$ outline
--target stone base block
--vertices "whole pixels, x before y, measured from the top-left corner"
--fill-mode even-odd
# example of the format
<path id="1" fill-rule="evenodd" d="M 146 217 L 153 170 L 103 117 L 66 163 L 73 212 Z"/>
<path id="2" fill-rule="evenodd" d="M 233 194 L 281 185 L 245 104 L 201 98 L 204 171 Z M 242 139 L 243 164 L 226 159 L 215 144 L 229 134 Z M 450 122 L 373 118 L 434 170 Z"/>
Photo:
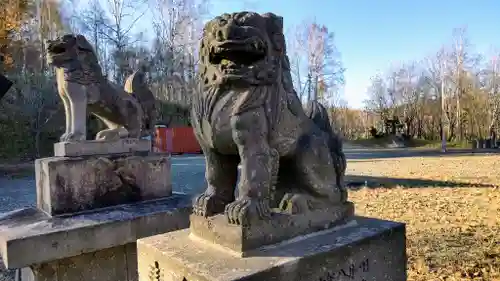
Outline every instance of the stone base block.
<path id="1" fill-rule="evenodd" d="M 37 207 L 51 215 L 58 215 L 135 202 L 166 197 L 171 195 L 172 191 L 170 172 L 170 160 L 168 156 L 151 154 L 142 156 L 136 155 L 111 155 L 76 157 L 52 157 L 35 160 L 35 168 L 37 187 Z"/>
<path id="2" fill-rule="evenodd" d="M 123 246 L 119 246 L 91 253 L 88 253 L 69 258 L 36 265 L 22 269 L 21 274 L 21 281 L 46 281 L 50 280 L 81 281 L 95 280 L 104 281 L 138 281 L 136 258 L 137 260 L 136 243 L 130 243 Z"/>
<path id="3" fill-rule="evenodd" d="M 351 222 L 335 228 L 313 233 L 256 250 L 248 257 L 238 257 L 224 249 L 202 240 L 192 238 L 188 229 L 141 239 L 137 241 L 139 281 L 159 280 L 168 281 L 272 281 L 308 281 L 313 280 L 324 281 L 343 280 L 366 281 L 406 281 L 406 253 L 405 224 L 362 217 L 355 217 Z"/>
<path id="4" fill-rule="evenodd" d="M 66 216 L 51 217 L 45 213 L 35 208 L 25 208 L 0 215 L 0 254 L 7 269 L 30 267 L 49 268 L 41 265 L 46 264 L 58 264 L 62 269 L 79 260 L 82 261 L 78 270 L 92 270 L 91 258 L 74 258 L 84 254 L 99 256 L 99 252 L 109 248 L 117 247 L 136 242 L 137 239 L 189 227 L 189 215 L 191 211 L 191 196 L 174 193 L 171 197 L 132 204 L 127 204 Z M 88 278 L 78 279 L 36 279 L 39 280 L 109 280 Z M 114 280 L 128 280 L 118 278 Z"/>
<path id="5" fill-rule="evenodd" d="M 114 141 L 107 141 L 95 140 L 76 142 L 59 142 L 54 144 L 54 156 L 64 157 L 65 156 L 76 156 L 99 155 L 119 154 L 135 152 L 148 152 L 152 150 L 151 140 L 128 138 Z"/>
<path id="6" fill-rule="evenodd" d="M 354 205 L 351 201 L 339 206 L 333 206 L 327 209 L 315 211 L 311 213 L 299 214 L 292 215 L 283 213 L 273 212 L 271 219 L 262 221 L 257 224 L 253 224 L 250 226 L 232 225 L 227 223 L 227 219 L 224 214 L 217 215 L 207 218 L 195 215 L 190 216 L 191 226 L 190 224 L 191 234 L 210 243 L 214 243 L 233 251 L 238 255 L 242 257 L 250 255 L 252 250 L 263 246 L 277 243 L 298 236 L 303 235 L 333 227 L 334 226 L 343 224 L 352 219 L 354 212 Z"/>

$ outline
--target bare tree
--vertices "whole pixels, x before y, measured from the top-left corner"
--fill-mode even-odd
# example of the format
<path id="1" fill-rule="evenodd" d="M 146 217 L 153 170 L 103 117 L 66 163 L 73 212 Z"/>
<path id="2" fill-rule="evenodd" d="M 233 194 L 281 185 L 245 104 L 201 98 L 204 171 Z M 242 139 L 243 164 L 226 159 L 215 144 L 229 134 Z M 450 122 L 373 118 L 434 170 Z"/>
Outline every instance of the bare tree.
<path id="1" fill-rule="evenodd" d="M 146 0 L 107 0 L 107 8 L 110 15 L 110 22 L 101 22 L 106 28 L 107 31 L 103 34 L 112 45 L 113 47 L 113 55 L 115 62 L 115 68 L 113 71 L 114 80 L 121 85 L 124 81 L 128 71 L 128 59 L 126 49 L 127 45 L 132 45 L 138 41 L 133 40 L 133 29 L 142 17 L 147 12 Z"/>
<path id="2" fill-rule="evenodd" d="M 105 74 L 107 76 L 110 71 L 110 61 L 108 57 L 108 45 L 107 47 L 108 37 L 107 32 L 110 25 L 110 19 L 101 4 L 101 1 L 97 0 L 92 0 L 88 2 L 88 6 L 74 16 L 77 20 L 77 25 L 81 30 L 84 35 L 87 35 L 87 37 L 94 47 L 97 56 Z"/>
<path id="3" fill-rule="evenodd" d="M 392 100 L 389 98 L 388 89 L 386 82 L 380 74 L 372 77 L 370 86 L 367 93 L 369 97 L 366 103 L 369 110 L 374 112 L 380 116 L 382 120 L 387 120 L 391 118 L 393 105 Z"/>
<path id="4" fill-rule="evenodd" d="M 314 21 L 307 20 L 293 29 L 292 39 L 288 46 L 291 51 L 292 57 L 291 64 L 294 83 L 298 89 L 299 94 L 301 97 L 306 90 L 307 94 L 307 100 L 318 100 L 330 105 L 332 99 L 337 95 L 340 88 L 344 83 L 344 70 L 340 55 L 335 43 L 334 37 L 334 33 L 325 26 Z M 307 61 L 301 61 L 301 57 L 307 58 Z M 306 78 L 301 76 L 306 74 Z"/>
<path id="5" fill-rule="evenodd" d="M 498 52 L 495 52 L 486 67 L 482 72 L 481 79 L 481 84 L 488 95 L 488 105 L 489 111 L 490 121 L 488 129 L 490 136 L 496 135 L 496 130 L 497 130 L 500 111 L 500 64 Z"/>
<path id="6" fill-rule="evenodd" d="M 156 34 L 152 50 L 153 58 L 149 67 L 154 70 L 152 81 L 155 92 L 163 110 L 160 114 L 164 123 L 175 123 L 175 120 L 187 119 L 185 110 L 180 108 L 187 108 L 191 100 L 192 93 L 198 90 L 198 80 L 195 74 L 198 60 L 197 55 L 205 18 L 208 13 L 209 0 L 149 0 L 150 7 L 153 17 L 153 26 Z"/>
<path id="7" fill-rule="evenodd" d="M 301 100 L 303 100 L 304 96 L 306 93 L 307 84 L 308 80 L 303 78 L 303 73 L 307 73 L 307 71 L 302 71 L 306 62 L 302 59 L 307 52 L 306 44 L 307 40 L 305 33 L 305 30 L 302 25 L 298 25 L 293 27 L 288 30 L 287 51 L 289 56 L 292 78 L 294 86 Z"/>
<path id="8" fill-rule="evenodd" d="M 480 63 L 481 57 L 471 51 L 472 46 L 467 35 L 467 29 L 464 27 L 453 29 L 452 38 L 452 42 L 449 53 L 450 57 L 447 61 L 449 62 L 451 71 L 448 79 L 450 82 L 452 97 L 455 101 L 455 112 L 456 128 L 458 140 L 464 140 L 464 124 L 465 120 L 463 115 L 462 117 L 463 106 L 461 103 L 467 93 L 469 93 L 468 88 L 470 85 L 467 80 L 469 79 L 471 74 L 475 76 L 475 71 Z"/>

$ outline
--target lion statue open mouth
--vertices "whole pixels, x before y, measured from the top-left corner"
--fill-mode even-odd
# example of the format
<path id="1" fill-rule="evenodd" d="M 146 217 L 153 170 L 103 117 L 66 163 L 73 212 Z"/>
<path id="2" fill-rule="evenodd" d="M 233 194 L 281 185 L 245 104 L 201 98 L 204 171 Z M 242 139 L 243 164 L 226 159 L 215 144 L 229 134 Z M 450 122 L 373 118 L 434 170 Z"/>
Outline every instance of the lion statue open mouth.
<path id="1" fill-rule="evenodd" d="M 66 115 L 66 132 L 61 136 L 60 141 L 81 141 L 86 140 L 86 129 L 87 111 L 100 119 L 108 128 L 99 132 L 95 138 L 101 140 L 116 140 L 122 138 L 136 138 L 152 135 L 156 118 L 155 97 L 146 85 L 144 71 L 137 71 L 128 77 L 125 86 L 121 88 L 107 80 L 103 74 L 96 55 L 90 43 L 81 35 L 67 34 L 54 40 L 49 40 L 47 58 L 49 64 L 55 67 L 59 94 L 63 102 Z"/>
<path id="2" fill-rule="evenodd" d="M 206 178 L 208 186 L 205 192 L 196 198 L 193 206 L 195 214 L 207 216 L 225 212 L 229 222 L 236 224 L 247 224 L 256 219 L 262 219 L 270 216 L 271 208 L 279 206 L 284 212 L 301 213 L 346 203 L 347 195 L 343 183 L 346 165 L 340 138 L 334 134 L 330 126 L 326 109 L 318 102 L 311 102 L 305 111 L 293 88 L 283 32 L 283 19 L 273 14 L 258 14 L 249 11 L 218 16 L 206 24 L 200 48 L 200 59 L 199 72 L 203 90 L 193 98 L 193 126 L 206 158 Z M 238 165 L 241 161 L 240 178 L 238 182 Z M 238 183 L 238 198 L 235 199 L 235 187 Z"/>

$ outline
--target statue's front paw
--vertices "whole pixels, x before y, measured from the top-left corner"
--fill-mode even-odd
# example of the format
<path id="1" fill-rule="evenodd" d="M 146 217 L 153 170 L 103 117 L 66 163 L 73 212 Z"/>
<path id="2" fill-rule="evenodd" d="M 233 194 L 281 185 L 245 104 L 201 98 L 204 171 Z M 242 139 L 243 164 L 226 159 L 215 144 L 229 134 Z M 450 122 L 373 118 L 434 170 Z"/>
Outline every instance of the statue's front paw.
<path id="1" fill-rule="evenodd" d="M 271 210 L 269 206 L 269 202 L 266 200 L 246 198 L 241 198 L 227 205 L 225 209 L 225 213 L 229 223 L 238 225 L 242 225 L 246 226 L 251 224 L 253 222 L 260 220 L 268 219 L 271 214 Z"/>
<path id="2" fill-rule="evenodd" d="M 60 138 L 60 141 L 65 142 L 72 142 L 85 141 L 86 139 L 86 138 L 85 134 L 74 132 L 64 133 Z"/>
<path id="3" fill-rule="evenodd" d="M 225 204 L 221 201 L 217 199 L 214 195 L 211 195 L 203 193 L 195 198 L 193 204 L 193 214 L 205 217 L 212 216 L 219 213 L 223 213 Z"/>
<path id="4" fill-rule="evenodd" d="M 59 140 L 62 142 L 67 141 L 68 137 L 68 134 L 70 133 L 64 133 L 64 134 L 60 136 Z"/>

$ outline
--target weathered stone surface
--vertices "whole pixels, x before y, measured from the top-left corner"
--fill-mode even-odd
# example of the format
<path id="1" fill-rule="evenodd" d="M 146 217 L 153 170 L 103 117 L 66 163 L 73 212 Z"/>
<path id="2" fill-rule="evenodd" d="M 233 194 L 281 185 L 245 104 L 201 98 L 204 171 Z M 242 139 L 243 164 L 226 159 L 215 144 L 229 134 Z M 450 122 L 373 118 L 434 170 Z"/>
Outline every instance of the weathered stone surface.
<path id="1" fill-rule="evenodd" d="M 108 80 L 103 74 L 93 47 L 84 36 L 75 34 L 67 34 L 52 40 L 47 41 L 47 60 L 55 68 L 59 94 L 65 108 L 66 120 L 66 130 L 59 140 L 73 142 L 86 140 L 86 121 L 87 113 L 91 113 L 101 119 L 108 128 L 99 132 L 95 137 L 99 140 L 115 140 L 121 138 L 139 138 L 143 136 L 151 136 L 155 127 L 156 117 L 156 102 L 154 96 L 147 86 L 143 68 L 130 75 L 122 89 Z"/>
<path id="2" fill-rule="evenodd" d="M 279 206 L 284 212 L 301 213 L 344 204 L 348 199 L 343 181 L 346 165 L 341 139 L 332 130 L 326 109 L 317 102 L 311 102 L 305 111 L 293 87 L 283 31 L 283 18 L 271 13 L 261 14 L 250 12 L 240 12 L 218 16 L 205 25 L 200 51 L 200 76 L 204 82 L 202 90 L 193 97 L 193 127 L 206 159 L 206 177 L 209 188 L 194 201 L 193 211 L 199 216 L 210 216 L 224 212 L 230 224 L 247 225 L 268 219 L 276 202 L 281 202 Z M 237 166 L 241 162 L 240 179 L 237 183 Z M 238 189 L 238 198 L 234 199 L 236 185 Z"/>
<path id="3" fill-rule="evenodd" d="M 48 263 L 34 265 L 27 268 L 23 268 L 21 276 L 21 281 L 51 281 L 55 280 L 74 281 L 86 281 L 90 280 L 109 281 L 138 281 L 137 262 L 129 263 L 130 260 L 137 261 L 136 248 L 136 243 L 130 243 L 123 246 L 119 246 L 91 253 L 88 253 L 65 259 L 53 261 Z"/>
<path id="4" fill-rule="evenodd" d="M 343 224 L 350 220 L 354 214 L 354 206 L 350 201 L 345 204 L 304 214 L 297 214 L 293 215 L 280 213 L 273 213 L 271 219 L 258 222 L 249 226 L 236 225 L 227 223 L 227 218 L 223 215 L 218 215 L 206 218 L 196 215 L 190 215 L 190 226 L 191 234 L 216 245 L 228 248 L 233 251 L 238 255 L 243 257 L 251 254 L 251 250 L 267 245 L 274 244 L 297 236 L 327 229 L 339 225 Z"/>
<path id="5" fill-rule="evenodd" d="M 71 157 L 52 157 L 35 160 L 35 166 L 37 189 L 37 207 L 51 215 L 57 215 L 134 202 L 165 197 L 172 194 L 170 171 L 170 161 L 167 155 L 150 155 L 142 156 L 130 155 Z"/>
<path id="6" fill-rule="evenodd" d="M 123 139 L 108 141 L 93 141 L 71 142 L 59 142 L 54 144 L 54 156 L 59 157 L 63 157 L 97 155 L 104 155 L 119 154 L 137 152 L 150 152 L 152 149 L 151 141 L 143 139 L 129 139 Z"/>
<path id="7" fill-rule="evenodd" d="M 300 237 L 255 251 L 252 256 L 243 258 L 235 256 L 229 252 L 189 236 L 189 230 L 182 230 L 137 240 L 139 280 L 190 281 L 272 281 L 316 281 L 350 280 L 359 281 L 406 281 L 405 224 L 360 217 L 356 217 L 352 222 L 342 226 Z"/>
<path id="8" fill-rule="evenodd" d="M 83 253 L 90 253 L 113 247 L 134 243 L 137 239 L 174 230 L 185 228 L 189 226 L 189 215 L 191 211 L 191 197 L 187 195 L 174 193 L 171 197 L 132 204 L 121 205 L 98 210 L 90 211 L 74 215 L 51 217 L 45 213 L 35 208 L 27 208 L 0 215 L 0 253 L 7 268 L 21 268 L 77 256 Z"/>

